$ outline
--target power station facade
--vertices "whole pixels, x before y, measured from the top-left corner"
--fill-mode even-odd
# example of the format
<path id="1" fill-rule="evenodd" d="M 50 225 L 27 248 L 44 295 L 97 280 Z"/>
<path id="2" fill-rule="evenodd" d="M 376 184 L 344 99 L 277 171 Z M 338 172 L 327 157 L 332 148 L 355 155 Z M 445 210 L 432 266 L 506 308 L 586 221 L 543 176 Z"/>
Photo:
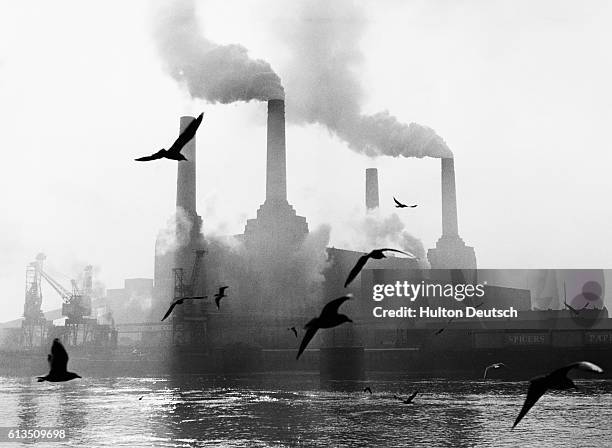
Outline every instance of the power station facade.
<path id="1" fill-rule="evenodd" d="M 93 298 L 91 268 L 86 272 L 81 286 L 73 282 L 73 292 L 62 287 L 42 269 L 43 255 L 26 268 L 26 301 L 21 331 L 22 347 L 27 351 L 43 347 L 53 334 L 86 353 L 93 345 L 104 350 L 104 364 L 110 373 L 138 376 L 153 366 L 161 372 L 234 372 L 318 370 L 323 379 L 362 379 L 366 370 L 397 371 L 435 375 L 477 372 L 500 356 L 516 365 L 539 368 L 543 360 L 555 366 L 570 356 L 588 354 L 590 359 L 607 368 L 612 340 L 612 324 L 604 304 L 604 283 L 601 271 L 591 270 L 563 272 L 532 270 L 529 277 L 523 272 L 477 270 L 476 252 L 459 235 L 454 159 L 440 158 L 442 235 L 426 256 L 431 269 L 423 269 L 426 261 L 394 256 L 368 263 L 356 280 L 345 289 L 344 280 L 363 252 L 315 244 L 317 234 L 310 232 L 306 218 L 298 215 L 288 199 L 284 100 L 268 100 L 267 135 L 266 195 L 254 218 L 247 220 L 243 233 L 222 238 L 206 236 L 206 218 L 197 213 L 196 161 L 197 156 L 195 136 L 183 149 L 187 161 L 177 162 L 176 212 L 168 229 L 161 231 L 155 243 L 154 279 L 131 279 L 119 290 L 107 290 L 106 299 Z M 401 305 L 402 310 L 424 306 L 435 311 L 437 297 L 425 298 L 413 304 L 397 301 L 373 302 L 372 292 L 376 285 L 390 285 L 403 281 L 427 284 L 473 285 L 488 281 L 483 299 L 445 300 L 447 310 L 464 310 L 469 306 L 489 313 L 495 308 L 514 307 L 520 316 L 513 320 L 462 319 L 450 322 L 444 316 L 425 319 L 379 319 L 373 309 Z M 296 326 L 301 337 L 304 324 L 317 315 L 326 302 L 351 292 L 356 297 L 342 306 L 354 322 L 317 333 L 297 363 L 295 357 L 299 340 L 288 329 Z M 64 299 L 65 326 L 56 326 L 41 311 L 41 280 L 47 281 Z M 380 204 L 377 168 L 368 168 L 365 177 L 365 214 L 374 213 Z M 98 360 L 75 356 L 80 371 L 100 367 Z M 198 297 L 175 307 L 170 317 L 159 322 L 173 300 Z M 221 286 L 228 286 L 227 296 L 215 304 L 214 295 Z M 580 309 L 579 317 L 564 309 L 562 297 L 571 307 Z M 195 118 L 180 117 L 180 131 Z M 91 317 L 93 309 L 103 308 L 96 319 Z"/>
<path id="2" fill-rule="evenodd" d="M 273 262 L 275 258 L 298 250 L 309 234 L 309 228 L 305 217 L 297 215 L 287 196 L 286 142 L 285 135 L 285 101 L 280 99 L 268 100 L 267 133 L 266 194 L 264 203 L 257 210 L 255 218 L 247 220 L 243 234 L 234 237 L 244 245 L 248 253 L 255 254 L 261 263 Z M 176 247 L 169 251 L 164 251 L 161 242 L 157 240 L 156 247 L 154 282 L 155 290 L 156 312 L 168 303 L 172 297 L 173 283 L 172 269 L 182 268 L 186 274 L 192 267 L 196 250 L 205 250 L 206 243 L 202 226 L 202 219 L 196 211 L 196 137 L 186 145 L 185 155 L 189 161 L 178 162 L 177 179 L 177 228 Z M 443 234 L 435 249 L 431 249 L 428 255 L 432 268 L 459 267 L 476 268 L 476 261 L 473 248 L 466 246 L 458 235 L 453 159 L 442 159 L 443 219 Z M 343 264 L 342 276 L 362 253 L 334 248 L 327 248 L 327 255 L 331 265 L 326 269 L 329 273 L 334 272 L 336 267 Z M 368 211 L 379 207 L 378 172 L 376 168 L 367 168 L 366 173 L 365 204 Z M 419 266 L 411 259 L 390 259 L 382 262 L 396 267 L 415 268 Z M 344 288 L 324 284 L 323 291 L 342 293 Z M 185 127 L 193 117 L 181 117 L 181 130 Z M 207 272 L 208 253 L 203 260 L 203 272 Z M 340 274 L 336 280 L 339 285 L 343 284 Z M 214 279 L 206 276 L 209 282 Z M 213 284 L 206 287 L 211 290 Z"/>
<path id="3" fill-rule="evenodd" d="M 278 335 L 278 327 L 289 327 L 305 321 L 318 313 L 322 305 L 331 299 L 351 292 L 358 297 L 362 294 L 359 280 L 347 289 L 342 286 L 348 273 L 363 252 L 331 247 L 324 249 L 325 266 L 322 273 L 323 279 L 312 284 L 304 283 L 295 260 L 310 232 L 306 218 L 298 215 L 288 200 L 287 181 L 285 123 L 285 101 L 272 98 L 267 104 L 266 198 L 253 219 L 248 219 L 243 234 L 232 236 L 241 246 L 237 253 L 228 256 L 220 245 L 205 241 L 205 227 L 196 209 L 196 137 L 188 144 L 185 154 L 189 162 L 178 162 L 177 181 L 176 247 L 163 252 L 161 241 L 156 242 L 153 321 L 186 286 L 192 294 L 209 295 L 208 300 L 176 308 L 173 327 L 193 331 L 199 326 L 204 326 L 207 340 L 212 346 L 230 342 L 292 348 L 292 341 Z M 458 233 L 453 159 L 442 159 L 442 198 L 443 235 L 435 248 L 430 250 L 428 256 L 432 268 L 476 268 L 476 260 L 473 248 L 465 246 Z M 367 212 L 379 208 L 378 169 L 368 168 L 365 179 L 365 203 Z M 365 337 L 359 332 L 347 328 L 330 331 L 328 336 L 321 337 L 322 344 L 331 339 L 333 345 L 362 344 Z M 376 262 L 376 268 L 390 271 L 421 268 L 417 260 L 391 257 Z M 229 298 L 217 309 L 210 297 L 223 284 L 229 284 Z M 181 130 L 188 124 L 192 117 L 181 117 Z M 180 341 L 194 341 L 194 336 L 182 335 Z M 177 270 L 182 271 L 182 277 L 177 277 Z M 199 284 L 192 284 L 194 276 Z M 195 274 L 194 267 L 201 271 Z M 368 311 L 361 305 L 364 314 Z"/>

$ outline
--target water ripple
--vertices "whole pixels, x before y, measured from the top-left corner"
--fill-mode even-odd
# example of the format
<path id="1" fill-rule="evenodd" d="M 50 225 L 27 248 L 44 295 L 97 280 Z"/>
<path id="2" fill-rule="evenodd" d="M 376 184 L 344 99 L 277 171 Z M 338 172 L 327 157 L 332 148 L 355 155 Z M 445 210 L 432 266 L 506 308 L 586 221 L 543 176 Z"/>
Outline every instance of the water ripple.
<path id="1" fill-rule="evenodd" d="M 87 379 L 61 384 L 37 383 L 28 378 L 3 378 L 0 382 L 0 419 L 4 425 L 21 428 L 58 427 L 68 430 L 70 440 L 53 446 L 139 447 L 144 446 L 177 447 L 266 447 L 321 446 L 506 447 L 611 446 L 612 432 L 609 425 L 612 415 L 612 383 L 608 381 L 578 381 L 580 390 L 573 392 L 551 393 L 544 396 L 515 430 L 510 428 L 522 404 L 527 382 L 477 381 L 468 382 L 443 380 L 415 381 L 399 378 L 368 382 L 374 391 L 372 395 L 351 391 L 341 391 L 343 384 L 334 384 L 333 390 L 321 388 L 315 376 L 260 376 L 244 378 L 195 377 Z M 421 391 L 411 406 L 393 398 L 395 394 L 406 396 L 415 390 Z"/>

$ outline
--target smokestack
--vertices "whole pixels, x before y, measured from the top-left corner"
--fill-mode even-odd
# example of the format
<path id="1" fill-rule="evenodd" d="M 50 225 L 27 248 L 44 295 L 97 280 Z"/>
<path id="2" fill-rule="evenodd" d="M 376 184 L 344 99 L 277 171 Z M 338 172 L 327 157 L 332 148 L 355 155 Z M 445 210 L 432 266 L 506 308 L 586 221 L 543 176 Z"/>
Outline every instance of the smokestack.
<path id="1" fill-rule="evenodd" d="M 283 99 L 270 99 L 268 103 L 267 138 L 267 167 L 266 190 L 266 201 L 281 202 L 287 202 L 286 181 L 286 157 L 285 134 L 285 104 Z"/>
<path id="2" fill-rule="evenodd" d="M 456 195 L 455 179 L 454 162 L 454 158 L 441 158 L 441 182 L 442 204 L 442 230 L 443 236 L 458 236 L 457 208 Z"/>
<path id="3" fill-rule="evenodd" d="M 177 175 L 177 189 L 176 206 L 181 208 L 189 214 L 196 214 L 196 139 L 195 135 L 184 147 L 181 152 L 187 159 L 187 161 L 179 161 Z M 184 132 L 185 128 L 196 118 L 190 116 L 184 116 L 180 118 L 180 132 Z"/>
<path id="4" fill-rule="evenodd" d="M 373 210 L 379 207 L 379 200 L 378 177 L 378 173 L 377 168 L 366 168 L 366 187 L 365 192 L 366 208 L 368 211 Z"/>
<path id="5" fill-rule="evenodd" d="M 279 251 L 293 251 L 301 245 L 308 233 L 308 226 L 305 218 L 297 215 L 294 209 L 287 200 L 286 173 L 285 115 L 285 101 L 276 97 L 268 100 L 267 143 L 266 200 L 257 211 L 257 218 L 247 220 L 244 235 L 244 240 L 247 248 L 252 249 L 258 254 L 262 253 L 275 254 Z"/>
<path id="6" fill-rule="evenodd" d="M 442 207 L 442 235 L 436 244 L 436 247 L 428 250 L 427 257 L 430 263 L 432 269 L 476 269 L 477 263 L 474 248 L 466 245 L 464 241 L 459 237 L 458 228 L 456 193 L 455 183 L 454 158 L 441 158 L 441 185 Z M 471 278 L 475 278 L 474 273 L 470 273 Z"/>

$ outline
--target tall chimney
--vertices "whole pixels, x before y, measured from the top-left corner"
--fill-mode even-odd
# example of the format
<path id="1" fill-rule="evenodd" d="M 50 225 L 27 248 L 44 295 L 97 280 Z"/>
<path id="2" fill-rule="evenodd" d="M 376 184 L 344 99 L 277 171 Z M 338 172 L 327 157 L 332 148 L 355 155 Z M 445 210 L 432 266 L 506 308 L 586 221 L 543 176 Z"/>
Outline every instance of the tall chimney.
<path id="1" fill-rule="evenodd" d="M 267 140 L 266 200 L 257 211 L 257 219 L 247 219 L 244 234 L 244 240 L 246 247 L 258 254 L 269 254 L 273 256 L 280 251 L 293 251 L 301 245 L 308 233 L 308 226 L 305 218 L 297 215 L 295 210 L 287 200 L 286 169 L 285 118 L 285 104 L 283 99 L 270 99 L 268 103 Z"/>
<path id="2" fill-rule="evenodd" d="M 196 140 L 195 135 L 184 147 L 181 152 L 187 159 L 187 161 L 179 161 L 177 175 L 177 189 L 176 206 L 183 208 L 185 212 L 195 214 L 196 210 Z M 196 118 L 190 116 L 184 116 L 180 118 L 180 132 L 184 132 L 185 128 Z"/>
<path id="3" fill-rule="evenodd" d="M 441 183 L 442 205 L 442 230 L 443 236 L 458 236 L 457 206 L 456 197 L 454 162 L 454 158 L 441 158 Z"/>
<path id="4" fill-rule="evenodd" d="M 278 99 L 270 99 L 268 103 L 267 136 L 267 166 L 266 189 L 266 201 L 281 202 L 287 202 L 286 175 L 286 157 L 285 134 L 285 105 L 284 100 Z"/>
<path id="5" fill-rule="evenodd" d="M 441 185 L 442 207 L 442 234 L 440 238 L 436 243 L 436 247 L 428 250 L 427 257 L 432 269 L 476 269 L 477 263 L 475 252 L 473 247 L 467 246 L 463 240 L 459 237 L 458 230 L 457 207 L 456 196 L 454 162 L 454 158 L 441 158 Z M 472 272 L 471 274 L 463 273 L 473 280 L 476 275 Z"/>
<path id="6" fill-rule="evenodd" d="M 379 207 L 379 200 L 378 177 L 378 173 L 377 168 L 366 168 L 366 187 L 365 192 L 366 208 L 369 212 L 369 210 L 373 210 Z"/>

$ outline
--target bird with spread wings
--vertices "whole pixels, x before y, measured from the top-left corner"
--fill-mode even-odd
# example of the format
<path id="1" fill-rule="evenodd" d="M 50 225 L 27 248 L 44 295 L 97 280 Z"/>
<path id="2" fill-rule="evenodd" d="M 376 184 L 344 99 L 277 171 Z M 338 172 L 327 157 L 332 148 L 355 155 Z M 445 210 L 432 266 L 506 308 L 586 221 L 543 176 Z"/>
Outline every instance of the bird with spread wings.
<path id="1" fill-rule="evenodd" d="M 376 249 L 360 257 L 350 272 L 345 282 L 344 287 L 347 287 L 357 276 L 365 266 L 369 259 L 381 259 L 386 258 L 384 252 L 389 251 L 404 254 L 412 259 L 419 259 L 411 254 L 400 250 L 388 248 L 383 248 L 381 249 Z"/>
<path id="2" fill-rule="evenodd" d="M 225 290 L 229 288 L 229 286 L 222 286 L 221 288 L 220 286 L 218 293 L 217 292 L 214 296 L 215 300 L 215 303 L 218 309 L 220 308 L 220 302 L 222 298 L 227 297 L 226 293 L 225 295 Z"/>
<path id="3" fill-rule="evenodd" d="M 576 369 L 598 373 L 604 373 L 602 368 L 588 361 L 582 361 L 567 365 L 552 372 L 546 375 L 539 376 L 531 380 L 528 388 L 527 395 L 522 408 L 513 425 L 513 429 L 517 425 L 542 396 L 549 390 L 566 390 L 571 388 L 578 389 L 576 385 L 567 375 L 571 370 Z"/>
<path id="4" fill-rule="evenodd" d="M 395 208 L 415 208 L 418 206 L 416 205 L 408 205 L 404 204 L 399 201 L 394 197 L 393 198 L 393 199 L 395 203 Z"/>
<path id="5" fill-rule="evenodd" d="M 170 306 L 169 308 L 161 320 L 162 321 L 164 321 L 172 312 L 177 305 L 179 305 L 183 304 L 185 300 L 195 300 L 204 299 L 208 297 L 206 296 L 197 296 L 193 297 L 187 297 L 179 298 L 173 301 Z"/>
<path id="6" fill-rule="evenodd" d="M 172 160 L 182 161 L 187 159 L 181 152 L 184 146 L 195 136 L 196 132 L 202 121 L 203 117 L 203 113 L 202 113 L 186 127 L 168 150 L 164 148 L 149 156 L 146 156 L 135 159 L 137 161 L 150 161 L 164 158 Z"/>
<path id="7" fill-rule="evenodd" d="M 346 322 L 353 322 L 348 316 L 338 313 L 339 307 L 346 301 L 351 299 L 353 295 L 349 294 L 348 295 L 335 299 L 327 303 L 322 310 L 319 316 L 312 319 L 304 326 L 306 332 L 301 342 L 296 359 L 298 359 L 314 336 L 319 329 L 332 328 Z"/>
<path id="8" fill-rule="evenodd" d="M 77 373 L 67 371 L 67 366 L 69 358 L 66 350 L 59 340 L 60 339 L 55 338 L 52 343 L 51 352 L 47 358 L 49 363 L 50 369 L 49 373 L 45 376 L 37 377 L 38 382 L 46 381 L 53 382 L 62 382 L 71 380 L 77 378 L 82 378 Z"/>

